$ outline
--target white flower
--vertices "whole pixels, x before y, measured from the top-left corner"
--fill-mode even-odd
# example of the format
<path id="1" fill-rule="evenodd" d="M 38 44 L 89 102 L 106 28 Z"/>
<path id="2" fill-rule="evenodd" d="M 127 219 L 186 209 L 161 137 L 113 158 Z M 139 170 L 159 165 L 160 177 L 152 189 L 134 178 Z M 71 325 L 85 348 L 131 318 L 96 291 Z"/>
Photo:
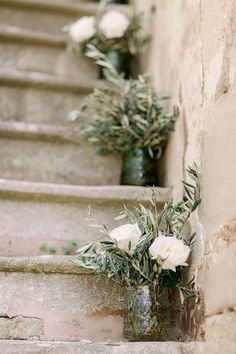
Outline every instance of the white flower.
<path id="1" fill-rule="evenodd" d="M 157 259 L 159 256 L 163 260 L 162 269 L 169 269 L 176 272 L 176 267 L 181 265 L 185 266 L 189 265 L 186 262 L 190 252 L 190 248 L 184 244 L 182 240 L 178 239 L 175 237 L 169 237 L 165 236 L 160 232 L 158 237 L 154 241 L 150 247 L 149 251 L 153 259 Z"/>
<path id="2" fill-rule="evenodd" d="M 105 15 L 104 14 L 99 24 L 100 29 L 106 37 L 110 39 L 113 38 L 119 38 L 123 37 L 129 25 L 129 20 L 126 15 L 118 11 L 110 10 L 112 11 L 108 11 Z"/>
<path id="3" fill-rule="evenodd" d="M 128 253 L 133 252 L 137 245 L 142 235 L 142 233 L 137 223 L 133 224 L 125 224 L 118 227 L 114 229 L 110 232 L 110 236 L 113 241 L 116 241 L 118 248 L 119 248 L 123 251 Z M 129 242 L 131 246 L 130 251 L 129 248 Z"/>
<path id="4" fill-rule="evenodd" d="M 73 24 L 69 27 L 69 34 L 72 40 L 77 43 L 81 43 L 89 39 L 94 35 L 96 31 L 95 26 L 95 18 L 91 16 L 90 17 L 86 16 L 80 19 Z"/>

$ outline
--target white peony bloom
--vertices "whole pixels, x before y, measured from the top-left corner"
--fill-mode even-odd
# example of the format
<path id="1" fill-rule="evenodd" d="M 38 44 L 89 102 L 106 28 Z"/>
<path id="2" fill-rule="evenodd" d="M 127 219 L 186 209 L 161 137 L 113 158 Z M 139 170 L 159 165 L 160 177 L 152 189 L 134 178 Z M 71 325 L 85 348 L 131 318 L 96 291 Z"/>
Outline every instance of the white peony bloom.
<path id="1" fill-rule="evenodd" d="M 94 35 L 96 31 L 95 26 L 95 18 L 91 16 L 90 17 L 86 16 L 80 19 L 73 24 L 69 27 L 69 34 L 72 40 L 77 43 L 81 43 L 89 39 Z"/>
<path id="2" fill-rule="evenodd" d="M 169 269 L 176 272 L 176 267 L 181 265 L 185 266 L 189 265 L 186 262 L 190 252 L 190 248 L 184 244 L 182 240 L 178 239 L 175 237 L 169 237 L 165 236 L 160 232 L 158 237 L 154 241 L 150 247 L 149 251 L 153 259 L 157 259 L 159 256 L 163 260 L 162 269 Z"/>
<path id="3" fill-rule="evenodd" d="M 116 241 L 118 248 L 119 248 L 123 251 L 129 253 L 134 251 L 142 235 L 142 233 L 137 223 L 133 224 L 127 224 L 121 225 L 121 226 L 114 229 L 110 232 L 110 236 L 113 241 Z M 129 251 L 129 242 L 131 244 L 131 248 Z"/>
<path id="4" fill-rule="evenodd" d="M 104 14 L 99 24 L 100 29 L 106 37 L 110 39 L 115 38 L 119 38 L 123 37 L 129 25 L 129 20 L 126 15 L 118 11 L 110 10 L 112 11 L 108 11 L 105 15 Z"/>

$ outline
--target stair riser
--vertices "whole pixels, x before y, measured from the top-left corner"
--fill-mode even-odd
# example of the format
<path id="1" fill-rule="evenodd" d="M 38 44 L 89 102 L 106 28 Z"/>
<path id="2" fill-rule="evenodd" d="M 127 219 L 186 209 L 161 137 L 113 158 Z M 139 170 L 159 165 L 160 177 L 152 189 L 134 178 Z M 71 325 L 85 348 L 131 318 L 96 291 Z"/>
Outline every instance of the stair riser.
<path id="1" fill-rule="evenodd" d="M 75 14 L 60 13 L 54 12 L 40 11 L 36 8 L 37 9 L 23 9 L 16 7 L 9 7 L 0 5 L 0 23 L 5 25 L 9 25 L 19 27 L 30 30 L 45 32 L 52 34 L 58 34 L 62 33 L 63 27 L 69 25 L 74 22 L 82 16 L 86 14 L 73 13 Z"/>
<path id="2" fill-rule="evenodd" d="M 112 341 L 122 339 L 122 326 L 124 310 L 124 295 L 122 289 L 117 286 L 113 283 L 105 283 L 105 281 L 96 281 L 94 275 L 58 274 L 42 274 L 9 272 L 11 273 L 0 272 L 0 293 L 1 313 L 8 316 L 10 318 L 0 318 L 0 339 L 28 339 L 74 341 L 84 339 L 104 341 L 108 339 Z"/>
<path id="3" fill-rule="evenodd" d="M 54 141 L 27 140 L 15 139 L 5 139 L 0 137 L 0 152 L 1 150 L 0 164 L 1 178 L 7 179 L 22 180 L 50 183 L 62 183 L 76 185 L 115 185 L 119 184 L 121 164 L 119 157 L 116 155 L 102 156 L 96 154 L 95 147 L 83 142 L 81 144 L 65 143 Z"/>
<path id="4" fill-rule="evenodd" d="M 0 66 L 9 69 L 13 69 L 39 72 L 56 75 L 63 77 L 71 77 L 74 79 L 96 79 L 98 76 L 98 70 L 94 63 L 82 55 L 78 55 L 69 51 L 68 49 L 42 45 L 36 45 L 21 43 L 18 44 L 14 43 L 1 42 L 0 47 Z"/>
<path id="5" fill-rule="evenodd" d="M 101 237 L 101 234 L 97 228 L 88 227 L 88 224 L 106 224 L 110 228 L 120 225 L 114 218 L 122 207 L 124 202 L 104 202 L 94 201 L 72 202 L 68 201 L 48 202 L 36 196 L 28 200 L 29 196 L 24 196 L 20 199 L 0 199 L 0 240 L 0 255 L 5 256 L 19 256 L 36 255 L 41 253 L 39 249 L 42 244 L 46 243 L 49 245 L 56 246 L 60 252 L 60 247 L 66 245 L 66 240 L 74 239 L 81 246 L 91 241 Z M 86 218 L 88 219 L 88 209 L 90 206 L 92 210 L 92 215 L 96 218 L 97 222 L 89 222 Z M 127 202 L 126 205 L 131 207 L 133 205 Z"/>
<path id="6" fill-rule="evenodd" d="M 78 109 L 80 104 L 84 97 L 83 94 L 64 91 L 58 91 L 51 89 L 40 89 L 29 87 L 17 87 L 14 85 L 8 85 L 0 84 L 0 96 L 1 120 L 6 121 L 19 121 L 37 123 L 62 124 L 66 123 L 68 115 L 71 111 Z"/>

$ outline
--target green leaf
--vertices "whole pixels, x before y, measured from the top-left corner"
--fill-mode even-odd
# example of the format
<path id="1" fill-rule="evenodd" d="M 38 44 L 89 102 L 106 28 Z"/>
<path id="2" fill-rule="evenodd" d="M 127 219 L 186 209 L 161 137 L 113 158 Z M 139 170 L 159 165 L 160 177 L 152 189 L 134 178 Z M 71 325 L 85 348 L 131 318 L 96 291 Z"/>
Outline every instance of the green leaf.
<path id="1" fill-rule="evenodd" d="M 73 247 L 77 247 L 78 245 L 77 241 L 75 240 L 69 240 L 67 241 L 68 245 L 69 245 Z"/>
<path id="2" fill-rule="evenodd" d="M 201 203 L 201 199 L 200 198 L 196 200 L 193 205 L 191 209 L 192 212 L 196 210 L 196 209 L 199 205 Z"/>
<path id="3" fill-rule="evenodd" d="M 196 187 L 191 184 L 185 181 L 182 181 L 183 184 L 188 187 L 195 189 L 195 188 Z"/>
<path id="4" fill-rule="evenodd" d="M 185 185 L 184 188 L 184 189 L 186 193 L 191 200 L 193 200 L 193 195 L 192 197 L 191 193 L 188 188 L 187 189 Z"/>

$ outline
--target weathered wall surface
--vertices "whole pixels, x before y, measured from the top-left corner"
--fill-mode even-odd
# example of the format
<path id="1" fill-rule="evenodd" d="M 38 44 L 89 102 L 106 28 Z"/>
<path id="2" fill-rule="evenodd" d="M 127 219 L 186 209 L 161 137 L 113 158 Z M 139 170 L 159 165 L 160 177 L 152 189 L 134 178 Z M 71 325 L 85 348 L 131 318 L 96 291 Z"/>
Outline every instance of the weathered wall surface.
<path id="1" fill-rule="evenodd" d="M 182 193 L 180 181 L 184 176 L 186 167 L 194 161 L 198 164 L 201 175 L 202 195 L 202 205 L 191 221 L 193 228 L 198 231 L 199 238 L 194 257 L 194 266 L 198 282 L 203 292 L 205 307 L 205 319 L 204 324 L 207 352 L 212 354 L 226 352 L 230 354 L 236 354 L 236 228 L 235 224 L 236 206 L 236 47 L 236 2 L 232 0 L 156 0 L 156 13 L 152 25 L 153 41 L 150 47 L 150 55 L 146 55 L 144 62 L 144 70 L 153 73 L 156 87 L 159 92 L 171 95 L 171 102 L 178 105 L 181 113 L 173 135 L 163 158 L 162 174 L 165 185 L 173 185 L 176 199 Z"/>

